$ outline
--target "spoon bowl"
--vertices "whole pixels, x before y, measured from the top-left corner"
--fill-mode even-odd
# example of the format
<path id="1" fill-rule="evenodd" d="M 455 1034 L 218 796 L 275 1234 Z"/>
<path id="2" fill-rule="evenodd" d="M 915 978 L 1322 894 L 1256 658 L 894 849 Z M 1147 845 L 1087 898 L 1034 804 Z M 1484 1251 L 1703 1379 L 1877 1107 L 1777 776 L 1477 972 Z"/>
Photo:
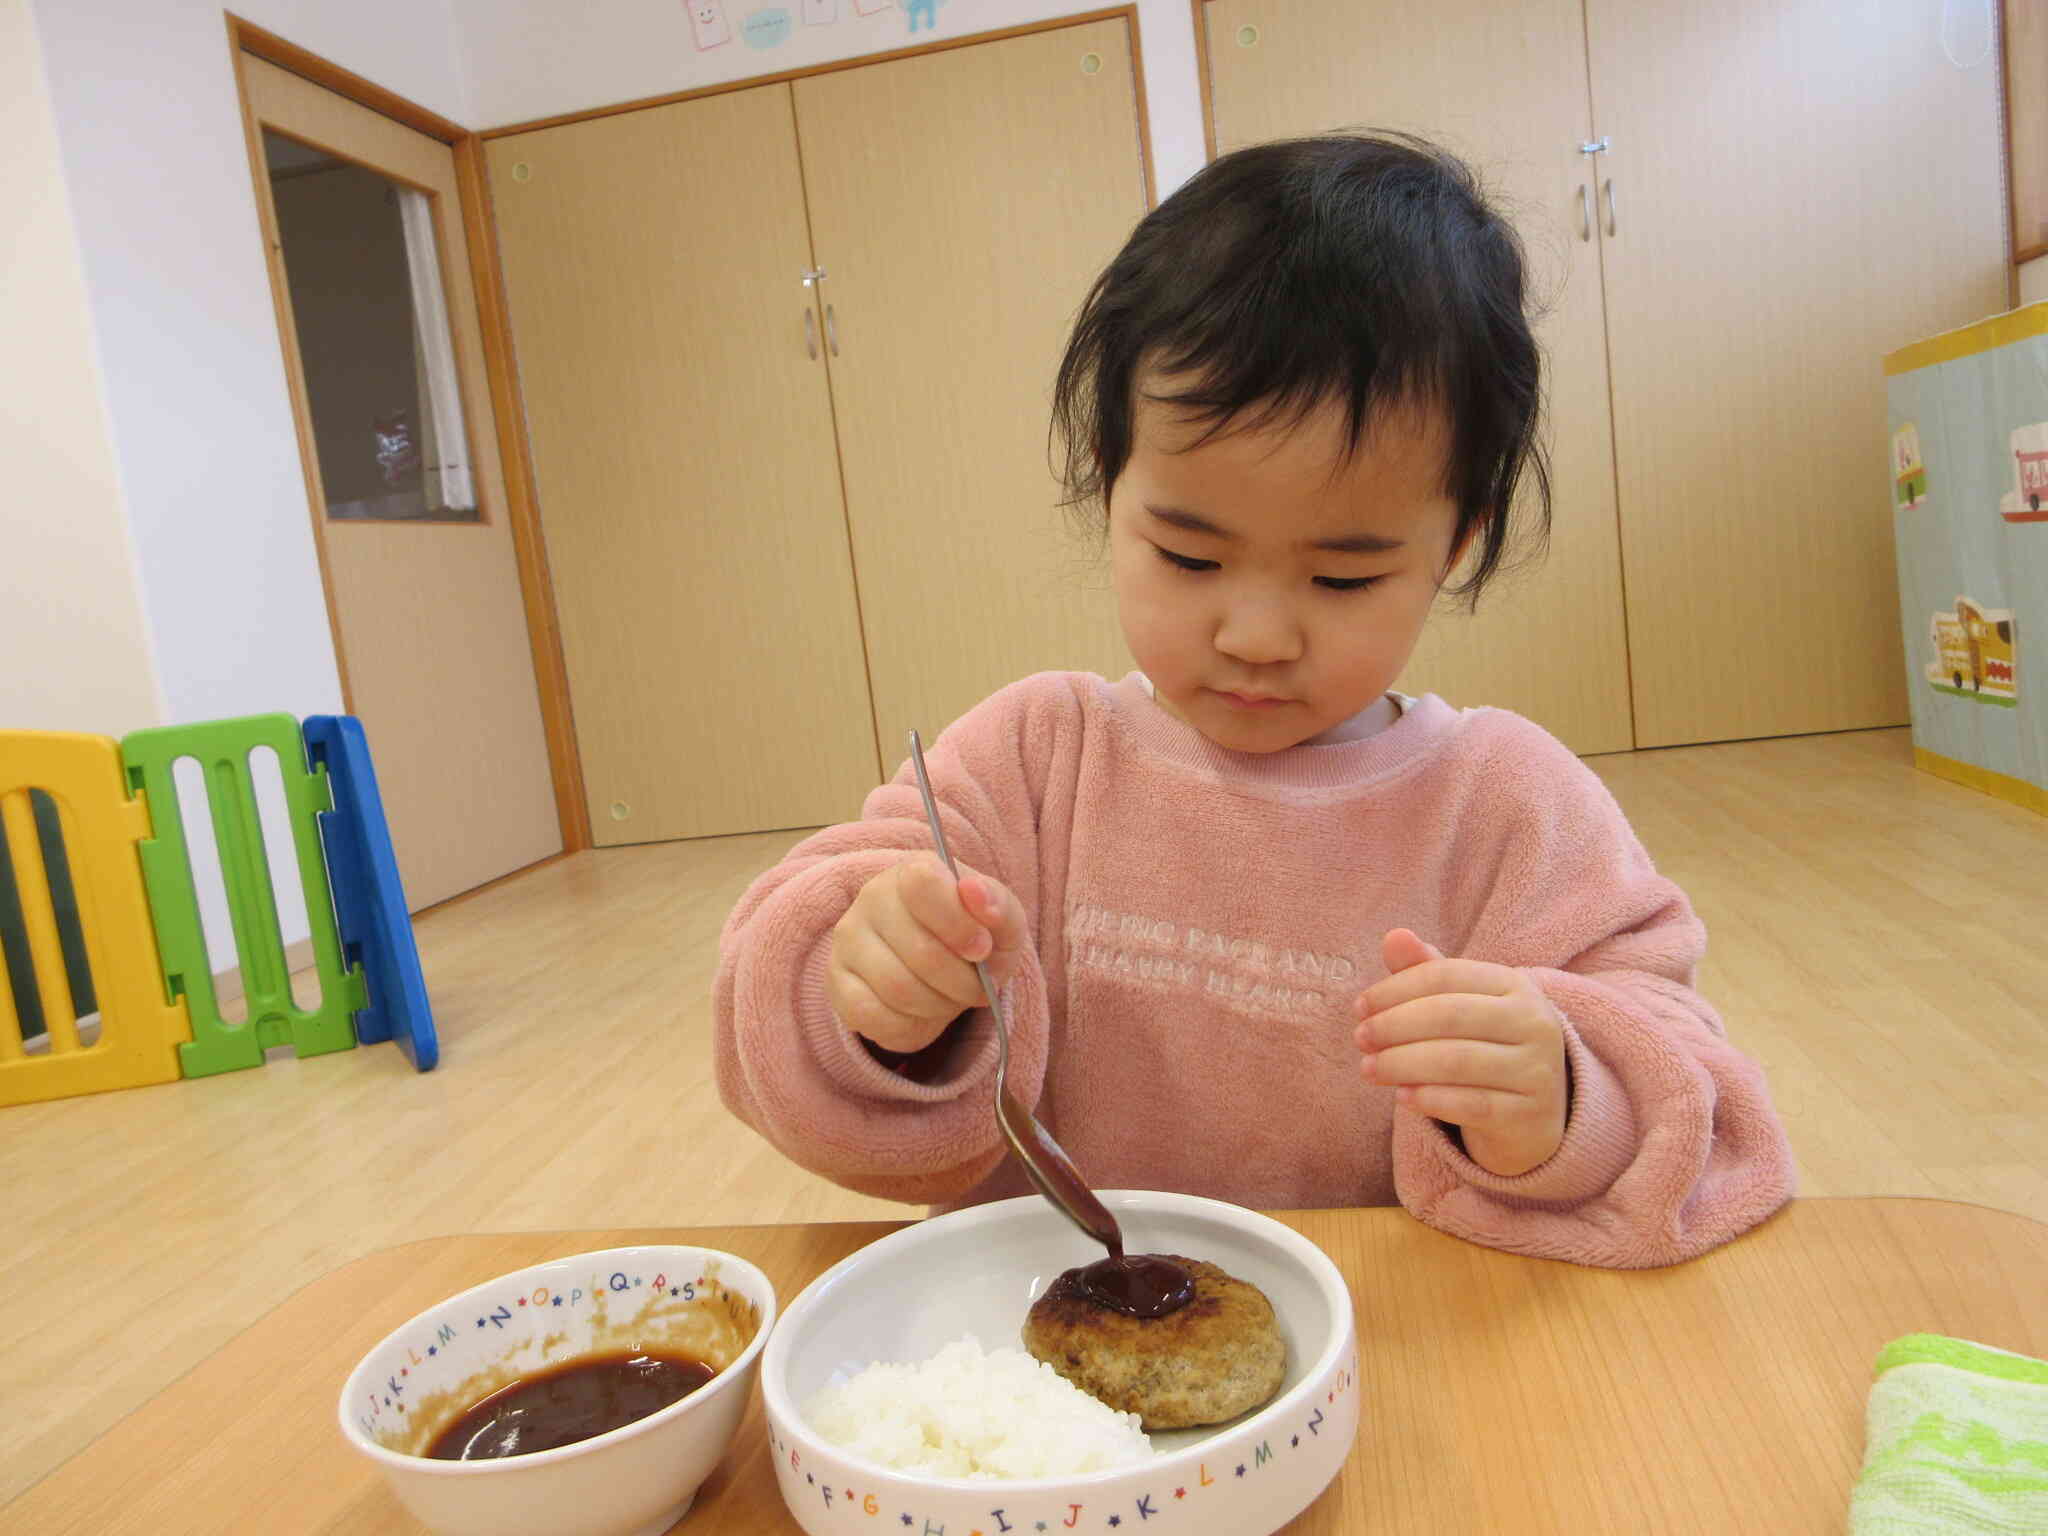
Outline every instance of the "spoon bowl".
<path id="1" fill-rule="evenodd" d="M 976 961 L 975 968 L 994 1023 L 999 1050 L 995 1086 L 996 1120 L 1003 1136 L 1036 1189 L 1086 1235 L 1107 1247 L 1113 1256 L 1123 1255 L 1121 1231 L 1114 1217 L 1086 1184 L 1072 1161 L 1047 1130 L 1005 1084 L 1010 1051 L 1008 1030 L 998 990 L 984 962 Z M 910 754 L 938 856 L 957 880 L 958 870 L 948 848 L 923 756 L 919 732 L 909 731 Z"/>
<path id="2" fill-rule="evenodd" d="M 1038 1120 L 998 1079 L 997 1116 L 1000 1128 L 1037 1190 L 1088 1236 L 1117 1254 L 1123 1253 L 1119 1225 L 1082 1178 L 1075 1164 Z"/>

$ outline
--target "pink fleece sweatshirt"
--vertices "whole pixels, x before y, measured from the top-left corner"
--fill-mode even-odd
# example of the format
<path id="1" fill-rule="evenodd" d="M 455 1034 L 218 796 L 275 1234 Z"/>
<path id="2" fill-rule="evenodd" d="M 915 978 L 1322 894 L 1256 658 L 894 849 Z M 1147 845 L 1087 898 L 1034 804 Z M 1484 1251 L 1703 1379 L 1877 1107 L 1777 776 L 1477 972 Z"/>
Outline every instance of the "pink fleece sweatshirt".
<path id="1" fill-rule="evenodd" d="M 1371 737 L 1262 755 L 1224 751 L 1153 702 L 1142 678 L 1045 672 L 1003 689 L 947 729 L 926 756 L 954 857 L 1007 883 L 1026 908 L 1034 943 L 1004 989 L 1012 1033 L 1011 1082 L 1096 1187 L 1187 1191 L 1264 1209 L 1401 1203 L 1427 1224 L 1490 1247 L 1602 1266 L 1659 1266 L 1695 1256 L 1760 1222 L 1791 1196 L 1794 1164 L 1758 1068 L 1728 1043 L 1716 1013 L 1692 988 L 1705 933 L 1680 889 L 1660 877 L 1598 777 L 1538 726 L 1499 709 L 1456 711 L 1432 694 Z M 908 763 L 866 801 L 862 820 L 816 832 L 754 883 L 727 920 L 715 990 L 716 1072 L 724 1102 L 793 1160 L 852 1189 L 949 1208 L 1030 1191 L 992 1118 L 995 1041 L 984 1009 L 955 1023 L 941 1073 L 924 1083 L 891 1072 L 836 1018 L 823 986 L 834 926 L 868 878 L 932 842 Z M 1383 975 L 1381 936 L 1401 925 L 1453 955 L 1526 968 L 1562 1013 L 1574 1089 L 1564 1144 L 1538 1169 L 1502 1178 L 1472 1162 L 1447 1130 L 1360 1078 L 1350 1003 Z"/>

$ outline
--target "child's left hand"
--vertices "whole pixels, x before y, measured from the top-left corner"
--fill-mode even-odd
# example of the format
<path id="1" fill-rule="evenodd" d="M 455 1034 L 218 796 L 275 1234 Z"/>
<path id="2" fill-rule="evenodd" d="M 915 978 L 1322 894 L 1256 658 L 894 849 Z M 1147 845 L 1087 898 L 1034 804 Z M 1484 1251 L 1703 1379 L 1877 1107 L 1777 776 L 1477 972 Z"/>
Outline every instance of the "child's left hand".
<path id="1" fill-rule="evenodd" d="M 1388 977 L 1362 993 L 1353 1006 L 1361 1020 L 1354 1035 L 1363 1054 L 1361 1073 L 1368 1082 L 1396 1085 L 1399 1104 L 1461 1128 L 1465 1151 L 1477 1164 L 1502 1177 L 1528 1172 L 1551 1157 L 1562 1142 L 1568 1111 L 1569 1085 L 1561 1016 L 1528 975 L 1517 968 L 1480 961 L 1448 959 L 1408 929 L 1395 929 L 1382 942 Z"/>

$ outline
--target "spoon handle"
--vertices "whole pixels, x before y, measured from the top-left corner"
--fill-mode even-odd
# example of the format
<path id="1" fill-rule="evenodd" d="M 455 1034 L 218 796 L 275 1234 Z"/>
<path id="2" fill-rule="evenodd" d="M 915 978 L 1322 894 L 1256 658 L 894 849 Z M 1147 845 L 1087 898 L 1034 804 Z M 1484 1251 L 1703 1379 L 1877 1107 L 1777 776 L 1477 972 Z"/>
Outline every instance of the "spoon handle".
<path id="1" fill-rule="evenodd" d="M 945 839 L 940 816 L 925 764 L 919 732 L 913 728 L 908 733 L 910 753 L 933 840 L 940 859 L 957 880 L 958 870 Z M 999 1084 L 1006 1074 L 1008 1058 L 1008 1029 L 995 984 L 985 962 L 976 960 L 974 967 L 996 1025 L 999 1049 Z"/>
<path id="2" fill-rule="evenodd" d="M 1008 1029 L 996 988 L 985 962 L 974 963 L 995 1027 L 998 1049 L 996 1080 L 996 1122 L 1035 1187 L 1083 1233 L 1106 1246 L 1114 1256 L 1123 1255 L 1120 1225 L 1086 1183 L 1072 1161 L 1035 1116 L 1005 1086 L 1009 1052 Z M 909 731 L 910 752 L 935 847 L 944 865 L 958 879 L 958 870 L 947 846 L 917 731 Z"/>
<path id="3" fill-rule="evenodd" d="M 950 871 L 957 877 L 957 868 L 948 848 L 936 802 L 926 767 L 919 732 L 913 728 L 908 732 L 908 742 L 913 766 L 937 853 Z"/>

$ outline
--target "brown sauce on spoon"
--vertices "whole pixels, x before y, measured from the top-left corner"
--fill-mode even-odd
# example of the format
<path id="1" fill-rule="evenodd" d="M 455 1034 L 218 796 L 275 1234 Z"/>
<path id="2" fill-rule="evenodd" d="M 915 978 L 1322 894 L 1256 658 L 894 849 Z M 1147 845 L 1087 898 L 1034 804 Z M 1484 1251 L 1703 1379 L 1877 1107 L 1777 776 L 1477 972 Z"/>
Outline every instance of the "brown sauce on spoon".
<path id="1" fill-rule="evenodd" d="M 1194 1278 L 1185 1267 L 1162 1255 L 1125 1255 L 1119 1224 L 1084 1182 L 1074 1164 L 1040 1124 L 1006 1090 L 997 1109 L 1019 1136 L 1028 1133 L 1036 1145 L 1038 1169 L 1026 1168 L 1046 1196 L 1107 1248 L 1109 1256 L 1090 1265 L 1063 1272 L 1050 1290 L 1076 1294 L 1098 1306 L 1144 1320 L 1160 1318 L 1179 1310 L 1195 1298 Z"/>

